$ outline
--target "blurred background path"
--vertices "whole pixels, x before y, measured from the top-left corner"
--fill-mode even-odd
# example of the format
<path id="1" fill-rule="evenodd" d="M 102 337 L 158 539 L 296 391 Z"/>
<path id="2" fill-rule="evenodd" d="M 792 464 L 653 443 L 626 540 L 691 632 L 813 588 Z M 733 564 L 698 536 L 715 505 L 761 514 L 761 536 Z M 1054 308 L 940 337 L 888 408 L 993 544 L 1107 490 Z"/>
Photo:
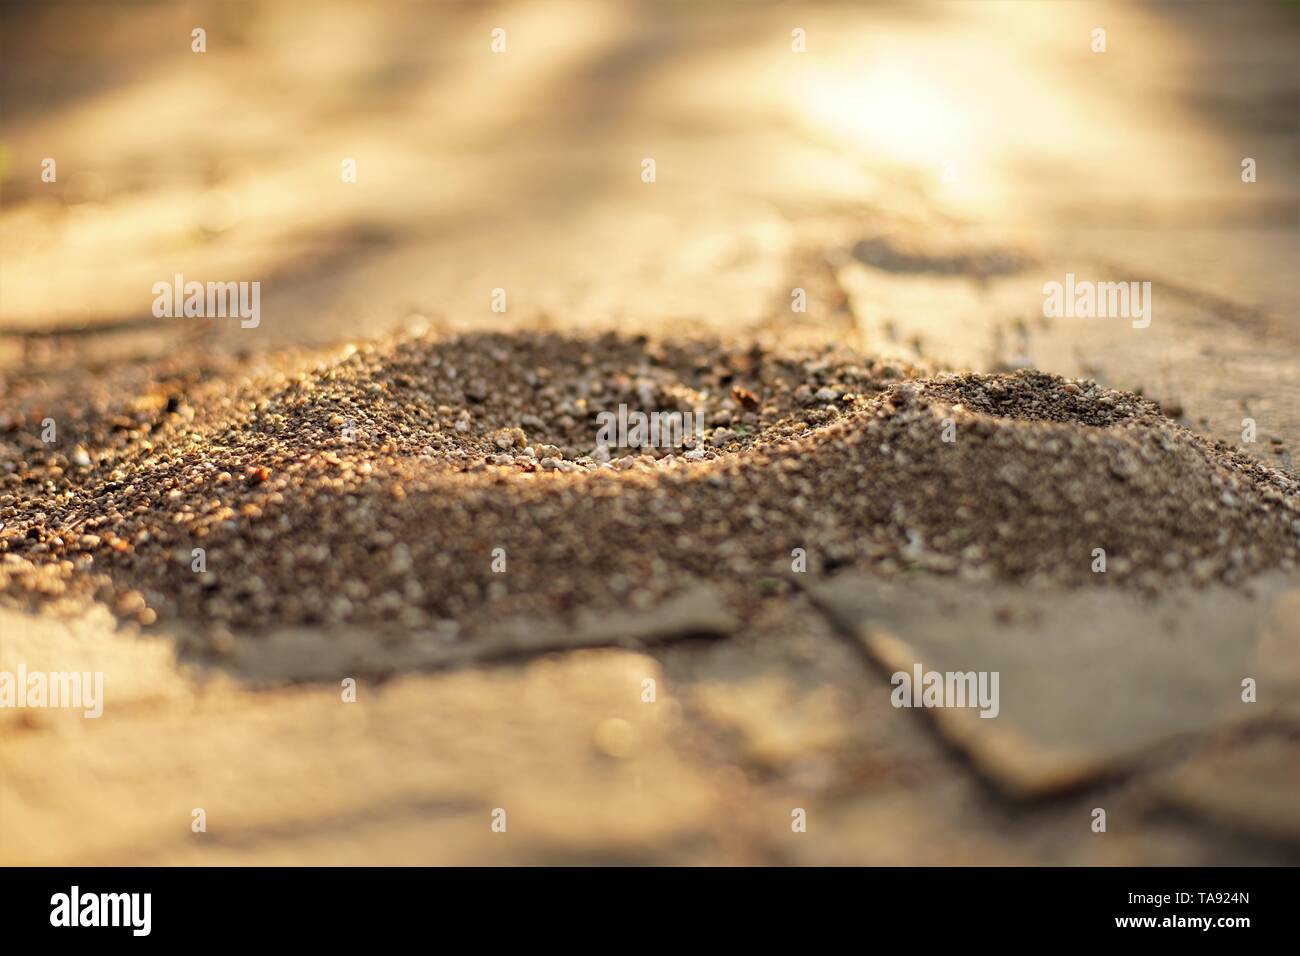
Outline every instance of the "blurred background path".
<path id="1" fill-rule="evenodd" d="M 170 277 L 263 282 L 262 326 L 221 331 L 237 349 L 361 339 L 410 325 L 489 328 L 548 325 L 837 339 L 877 352 L 915 352 L 968 368 L 1027 363 L 1149 393 L 1237 442 L 1243 413 L 1295 445 L 1295 354 L 1300 340 L 1297 45 L 1295 4 L 934 2 L 865 4 L 459 3 L 302 4 L 224 0 L 205 4 L 14 4 L 5 15 L 1 329 L 18 333 L 105 326 L 146 331 L 130 346 L 163 351 L 175 335 L 212 331 L 209 323 L 151 319 L 152 283 Z M 1116 322 L 1042 319 L 1042 282 L 1078 278 L 1153 281 L 1155 322 L 1143 331 Z M 207 53 L 190 52 L 193 27 L 207 29 Z M 41 182 L 42 158 L 58 160 L 58 182 Z M 790 312 L 792 288 L 807 290 L 807 313 Z M 1242 183 L 1243 158 L 1256 160 L 1258 182 Z M 656 182 L 641 182 L 642 159 L 656 160 Z M 356 183 L 341 181 L 343 159 L 356 159 Z M 507 290 L 507 312 L 491 311 L 495 288 Z M 492 30 L 505 29 L 506 51 L 492 52 Z M 28 338 L 3 339 L 10 360 Z M 792 31 L 803 30 L 806 53 L 794 53 Z M 1092 52 L 1096 28 L 1105 30 L 1105 52 Z"/>

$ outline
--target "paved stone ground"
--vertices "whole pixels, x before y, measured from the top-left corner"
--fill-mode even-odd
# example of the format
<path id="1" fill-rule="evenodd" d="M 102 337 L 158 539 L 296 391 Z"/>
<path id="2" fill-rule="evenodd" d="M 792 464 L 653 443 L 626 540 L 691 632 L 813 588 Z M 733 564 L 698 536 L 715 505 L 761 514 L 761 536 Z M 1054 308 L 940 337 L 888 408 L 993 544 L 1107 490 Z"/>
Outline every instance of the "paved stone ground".
<path id="1" fill-rule="evenodd" d="M 22 5 L 3 14 L 4 204 L 0 212 L 0 367 L 72 378 L 188 345 L 255 352 L 373 337 L 404 327 L 699 332 L 789 346 L 820 341 L 974 370 L 1029 364 L 1154 396 L 1171 415 L 1290 472 L 1300 437 L 1300 200 L 1297 196 L 1297 14 L 1283 3 L 1236 5 L 922 3 L 903 7 L 537 3 L 470 5 L 220 3 L 166 6 Z M 257 645 L 277 662 L 263 681 L 177 657 L 175 635 L 118 627 L 102 608 L 56 617 L 0 611 L 0 668 L 102 669 L 114 703 L 98 721 L 54 711 L 0 711 L 0 861 L 20 863 L 1007 863 L 1154 864 L 1300 862 L 1297 804 L 1300 581 L 1270 575 L 1239 591 L 1118 595 L 963 589 L 959 582 L 839 577 L 813 581 L 742 631 L 705 601 L 710 626 L 660 610 L 607 623 L 600 644 L 477 667 L 423 660 L 361 683 L 357 705 L 344 705 L 316 646 L 290 634 Z M 989 722 L 890 706 L 888 671 L 922 655 L 960 667 L 973 647 L 1036 689 Z M 150 317 L 145 289 L 175 274 L 263 281 L 263 322 L 256 330 Z M 1041 318 L 1042 285 L 1066 276 L 1152 281 L 1153 324 Z M 1235 697 L 1242 676 L 1259 678 L 1259 705 Z M 43 156 L 58 157 L 58 184 L 34 176 Z M 209 53 L 188 52 L 193 26 L 207 25 Z M 487 50 L 496 25 L 508 27 L 508 53 Z M 358 159 L 358 183 L 338 181 L 345 156 Z M 1259 182 L 1241 183 L 1242 157 L 1258 160 Z M 509 290 L 508 313 L 489 311 L 495 287 Z M 1106 27 L 1107 53 L 1089 52 L 1093 27 Z M 793 28 L 807 30 L 808 53 L 789 52 Z M 1256 419 L 1260 441 L 1242 444 L 1242 418 Z M 790 313 L 794 286 L 807 290 L 808 312 Z M 207 811 L 207 833 L 190 832 L 193 808 Z M 639 180 L 645 156 L 658 162 L 653 186 Z M 508 811 L 507 833 L 490 830 L 493 809 Z M 1095 807 L 1107 810 L 1107 833 L 1090 830 Z M 791 832 L 793 809 L 807 811 L 807 833 Z"/>

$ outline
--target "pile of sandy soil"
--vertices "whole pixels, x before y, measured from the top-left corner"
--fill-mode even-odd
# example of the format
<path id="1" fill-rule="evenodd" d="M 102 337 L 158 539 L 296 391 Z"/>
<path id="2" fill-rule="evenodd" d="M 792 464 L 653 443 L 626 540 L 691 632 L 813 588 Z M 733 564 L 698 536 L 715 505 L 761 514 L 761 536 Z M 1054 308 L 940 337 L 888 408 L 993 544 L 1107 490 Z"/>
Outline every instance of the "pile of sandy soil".
<path id="1" fill-rule="evenodd" d="M 886 575 L 920 572 L 1046 584 L 1159 588 L 1178 583 L 1240 582 L 1266 568 L 1294 569 L 1300 559 L 1300 483 L 1176 424 L 1140 397 L 1042 373 L 940 375 L 840 352 L 780 354 L 703 342 L 666 345 L 639 338 L 522 335 L 391 341 L 322 360 L 182 357 L 75 381 L 12 380 L 0 429 L 0 594 L 9 604 L 48 606 L 93 595 L 126 619 L 244 631 L 286 625 L 358 625 L 471 639 L 476 624 L 506 616 L 562 617 L 580 608 L 651 607 L 663 597 L 703 581 L 713 584 L 741 614 L 792 585 L 792 551 L 804 548 L 810 575 L 855 566 Z M 640 410 L 703 410 L 708 427 L 700 447 L 598 450 L 596 414 L 621 404 Z M 56 421 L 57 443 L 41 442 L 41 421 Z M 206 573 L 193 570 L 195 547 L 205 551 Z M 1095 548 L 1105 550 L 1105 573 L 1097 573 Z"/>

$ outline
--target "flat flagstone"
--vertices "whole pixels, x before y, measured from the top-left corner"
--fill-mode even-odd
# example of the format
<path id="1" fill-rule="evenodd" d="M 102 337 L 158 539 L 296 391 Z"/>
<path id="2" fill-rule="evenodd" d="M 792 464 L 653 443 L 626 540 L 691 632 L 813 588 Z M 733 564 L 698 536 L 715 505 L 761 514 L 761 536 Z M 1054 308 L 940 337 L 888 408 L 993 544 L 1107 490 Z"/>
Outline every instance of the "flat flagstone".
<path id="1" fill-rule="evenodd" d="M 716 638 L 730 635 L 740 625 L 716 589 L 701 584 L 643 611 L 619 610 L 603 613 L 581 610 L 572 622 L 541 617 L 507 619 L 491 626 L 467 639 L 395 639 L 362 629 L 287 628 L 237 642 L 228 655 L 212 662 L 250 682 L 336 680 L 343 676 L 380 675 L 403 671 L 485 664 L 577 649 L 615 646 L 635 649 L 688 638 Z"/>
<path id="2" fill-rule="evenodd" d="M 1026 797 L 1070 789 L 1136 768 L 1161 756 L 1161 748 L 1222 727 L 1252 721 L 1300 723 L 1300 617 L 1292 613 L 1298 595 L 1295 580 L 1276 575 L 1256 581 L 1250 592 L 1218 588 L 1165 594 L 1156 599 L 1111 590 L 1035 591 L 1003 585 L 978 586 L 950 579 L 885 581 L 865 575 L 846 574 L 809 588 L 815 601 L 841 630 L 854 636 L 886 674 L 913 673 L 918 663 L 925 672 L 999 672 L 997 716 L 983 719 L 977 707 L 921 707 L 939 734 L 969 757 L 978 772 L 1006 792 Z M 1257 681 L 1257 703 L 1242 702 L 1244 679 Z M 870 693 L 890 694 L 895 689 L 886 679 Z"/>
<path id="3" fill-rule="evenodd" d="M 1218 828 L 1227 827 L 1259 838 L 1300 847 L 1300 735 L 1275 735 L 1232 746 L 1220 746 L 1186 761 L 1161 778 L 1157 785 L 1163 802 L 1202 818 Z"/>
<path id="4" fill-rule="evenodd" d="M 64 712 L 27 728 L 6 724 L 0 731 L 0 865 L 121 864 L 485 864 L 599 860 L 653 862 L 680 860 L 687 847 L 707 855 L 719 853 L 714 836 L 725 821 L 710 776 L 679 747 L 691 734 L 665 686 L 652 704 L 642 700 L 645 680 L 663 681 L 658 663 L 643 655 L 613 649 L 577 652 L 509 667 L 402 676 L 383 683 L 358 680 L 356 703 L 345 702 L 337 683 L 249 692 L 230 680 L 192 687 L 184 698 L 118 707 L 111 697 L 99 721 Z M 195 832 L 193 810 L 205 810 L 206 830 Z M 496 809 L 505 810 L 505 832 L 491 828 Z"/>

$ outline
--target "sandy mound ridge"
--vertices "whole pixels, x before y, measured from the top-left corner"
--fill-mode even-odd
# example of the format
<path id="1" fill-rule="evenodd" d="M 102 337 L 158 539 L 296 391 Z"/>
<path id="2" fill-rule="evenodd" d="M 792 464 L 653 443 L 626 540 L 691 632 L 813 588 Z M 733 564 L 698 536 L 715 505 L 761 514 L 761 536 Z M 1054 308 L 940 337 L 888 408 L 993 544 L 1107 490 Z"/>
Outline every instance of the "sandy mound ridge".
<path id="1" fill-rule="evenodd" d="M 934 376 L 844 353 L 787 356 L 700 343 L 663 345 L 641 338 L 486 335 L 440 342 L 419 338 L 369 347 L 323 363 L 174 365 L 64 386 L 19 388 L 0 426 L 0 589 L 8 602 L 27 605 L 92 594 L 126 618 L 240 630 L 284 625 L 349 624 L 471 639 L 477 624 L 507 616 L 564 616 L 578 609 L 645 607 L 699 582 L 712 583 L 743 613 L 791 585 L 792 551 L 804 548 L 812 575 L 851 566 L 891 575 L 913 571 L 1083 586 L 1235 582 L 1268 568 L 1293 569 L 1300 558 L 1300 490 L 1292 478 L 1190 433 L 1139 397 L 1041 373 Z M 677 449 L 596 449 L 596 414 L 621 404 L 640 410 L 704 411 L 705 442 Z M 41 444 L 39 422 L 49 415 L 61 424 L 60 444 Z M 205 550 L 206 573 L 192 570 L 195 547 Z M 1106 573 L 1093 572 L 1097 548 L 1106 551 Z"/>

